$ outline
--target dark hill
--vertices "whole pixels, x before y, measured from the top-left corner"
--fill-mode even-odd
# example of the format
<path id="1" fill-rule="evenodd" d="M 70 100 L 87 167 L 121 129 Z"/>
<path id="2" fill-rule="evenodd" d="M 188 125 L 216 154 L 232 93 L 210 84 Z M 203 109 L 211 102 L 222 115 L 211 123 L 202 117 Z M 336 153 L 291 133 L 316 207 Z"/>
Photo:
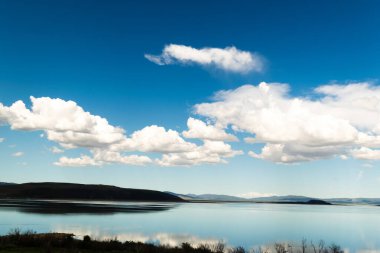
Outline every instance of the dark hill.
<path id="1" fill-rule="evenodd" d="M 323 200 L 317 199 L 313 199 L 308 201 L 305 203 L 312 205 L 330 205 L 332 204 L 328 202 Z"/>
<path id="2" fill-rule="evenodd" d="M 0 182 L 0 185 L 14 185 L 14 183 Z"/>
<path id="3" fill-rule="evenodd" d="M 0 198 L 7 199 L 56 199 L 79 200 L 98 200 L 121 201 L 148 201 L 171 202 L 183 202 L 184 200 L 176 196 L 166 193 L 158 191 L 123 188 L 105 185 L 91 185 L 64 183 L 24 183 L 26 184 L 4 185 L 0 185 Z"/>
<path id="4" fill-rule="evenodd" d="M 326 201 L 317 199 L 310 199 L 312 200 L 304 201 L 278 201 L 260 202 L 256 202 L 259 203 L 263 203 L 280 204 L 289 204 L 312 205 L 332 205 L 332 204 Z"/>

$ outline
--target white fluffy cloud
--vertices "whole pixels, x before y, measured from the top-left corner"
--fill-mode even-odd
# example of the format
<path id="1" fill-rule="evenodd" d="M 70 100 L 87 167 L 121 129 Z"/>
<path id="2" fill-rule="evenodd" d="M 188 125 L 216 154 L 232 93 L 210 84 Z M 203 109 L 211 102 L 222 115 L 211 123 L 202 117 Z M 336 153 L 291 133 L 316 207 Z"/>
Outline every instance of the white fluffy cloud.
<path id="1" fill-rule="evenodd" d="M 225 71 L 239 73 L 245 73 L 253 71 L 261 71 L 263 68 L 263 60 L 257 55 L 246 51 L 242 51 L 234 47 L 218 48 L 204 48 L 198 49 L 182 45 L 171 44 L 164 47 L 161 55 L 155 55 L 145 54 L 145 58 L 159 65 L 164 65 L 177 63 L 190 64 L 198 64 L 204 66 L 211 66 Z"/>
<path id="2" fill-rule="evenodd" d="M 97 161 L 91 157 L 86 155 L 81 155 L 80 157 L 76 158 L 69 158 L 65 156 L 61 157 L 57 162 L 53 163 L 58 166 L 69 167 L 75 167 L 94 166 L 99 166 L 103 164 L 102 162 L 98 161 Z"/>
<path id="3" fill-rule="evenodd" d="M 110 125 L 107 120 L 101 117 L 93 115 L 85 111 L 73 101 L 65 101 L 61 99 L 54 99 L 47 97 L 37 98 L 31 97 L 32 106 L 31 110 L 27 108 L 23 101 L 16 102 L 9 107 L 0 104 L 0 122 L 4 122 L 10 125 L 11 129 L 16 130 L 32 131 L 41 130 L 45 131 L 49 140 L 57 142 L 63 146 L 72 148 L 79 147 L 85 147 L 104 146 L 121 141 L 124 137 L 124 129 Z"/>
<path id="4" fill-rule="evenodd" d="M 221 141 L 213 141 L 205 140 L 203 145 L 199 146 L 195 149 L 191 151 L 185 152 L 164 154 L 161 159 L 157 159 L 156 161 L 159 165 L 164 166 L 179 166 L 181 165 L 186 166 L 202 164 L 226 163 L 225 158 L 230 158 L 244 153 L 240 150 L 233 150 L 231 146 Z"/>
<path id="5" fill-rule="evenodd" d="M 380 160 L 380 87 L 367 83 L 356 83 L 344 85 L 326 85 L 316 88 L 309 96 L 299 97 L 290 96 L 289 85 L 277 83 L 261 83 L 257 85 L 245 85 L 233 90 L 221 91 L 216 94 L 212 102 L 198 104 L 194 106 L 195 113 L 205 119 L 204 121 L 190 117 L 187 122 L 187 130 L 180 132 L 155 125 L 147 126 L 128 135 L 123 128 L 111 125 L 105 118 L 87 112 L 74 102 L 59 99 L 30 97 L 32 104 L 30 109 L 20 100 L 8 107 L 0 103 L 0 123 L 9 125 L 13 130 L 26 131 L 44 131 L 43 137 L 60 145 L 51 149 L 52 153 L 59 153 L 67 149 L 81 148 L 87 150 L 87 154 L 72 158 L 63 156 L 55 164 L 61 166 L 97 166 L 115 163 L 133 165 L 157 164 L 163 166 L 186 166 L 203 164 L 226 163 L 227 159 L 244 153 L 224 142 L 239 140 L 229 132 L 230 127 L 237 133 L 244 133 L 246 143 L 261 144 L 261 150 L 256 150 L 257 145 L 248 153 L 251 157 L 279 163 L 293 163 L 338 157 L 344 159 L 353 158 L 367 160 Z M 195 142 L 187 141 L 194 139 L 200 140 Z"/>
<path id="6" fill-rule="evenodd" d="M 198 146 L 194 143 L 185 141 L 179 132 L 154 125 L 148 126 L 134 132 L 130 136 L 126 135 L 124 129 L 112 125 L 104 118 L 85 111 L 73 101 L 65 101 L 61 99 L 54 99 L 46 97 L 40 98 L 31 97 L 32 106 L 29 110 L 22 101 L 18 101 L 8 107 L 0 103 L 0 123 L 9 125 L 13 130 L 26 131 L 44 131 L 43 137 L 59 144 L 61 148 L 55 146 L 50 149 L 54 154 L 62 153 L 65 149 L 86 148 L 91 155 L 83 155 L 73 158 L 62 156 L 54 165 L 75 167 L 88 166 L 97 166 L 114 163 L 130 165 L 143 165 L 153 163 L 166 166 L 208 163 L 225 162 L 224 158 L 233 156 L 240 152 L 232 150 L 231 146 L 222 142 L 216 142 L 212 145 L 207 142 L 202 146 Z M 204 139 L 215 139 L 215 133 L 230 140 L 233 136 L 225 133 L 220 129 L 205 125 L 212 137 Z M 151 152 L 163 154 L 161 158 L 154 161 L 146 154 Z M 179 155 L 183 161 L 187 161 L 181 163 L 176 159 L 167 159 Z M 19 156 L 23 153 L 18 153 L 13 156 Z M 139 152 L 144 154 L 129 154 Z"/>
<path id="7" fill-rule="evenodd" d="M 267 143 L 261 150 L 260 155 L 252 151 L 248 152 L 249 155 L 254 158 L 267 160 L 278 163 L 292 163 L 299 162 L 310 161 L 328 158 L 334 155 L 338 155 L 345 156 L 346 152 L 344 147 L 338 146 L 313 146 L 301 145 L 293 143 L 279 144 Z M 344 159 L 343 157 L 340 158 Z"/>
<path id="8" fill-rule="evenodd" d="M 362 148 L 355 149 L 351 151 L 352 156 L 355 158 L 366 160 L 380 160 L 380 150 L 378 149 L 372 149 L 365 147 L 360 147 Z"/>
<path id="9" fill-rule="evenodd" d="M 101 161 L 109 163 L 119 163 L 129 165 L 143 165 L 151 163 L 152 161 L 148 156 L 138 155 L 122 155 L 118 152 L 111 151 L 107 150 L 94 150 L 93 152 L 95 161 L 96 160 Z"/>
<path id="10" fill-rule="evenodd" d="M 81 155 L 80 157 L 76 158 L 61 157 L 58 162 L 54 164 L 58 166 L 69 167 L 73 167 L 94 166 L 100 166 L 106 164 L 116 163 L 128 165 L 143 165 L 151 163 L 153 161 L 149 157 L 145 156 L 132 155 L 124 156 L 118 152 L 114 152 L 106 150 L 95 150 L 91 153 L 93 153 L 93 157 L 85 155 Z"/>
<path id="11" fill-rule="evenodd" d="M 126 139 L 118 148 L 126 150 L 135 150 L 143 152 L 159 152 L 163 153 L 176 152 L 184 152 L 193 150 L 197 146 L 194 144 L 186 141 L 180 136 L 178 132 L 170 129 L 165 131 L 165 128 L 154 125 L 143 128 L 133 133 L 130 138 Z"/>
<path id="12" fill-rule="evenodd" d="M 215 97 L 215 101 L 210 103 L 203 103 L 195 106 L 195 111 L 199 114 L 213 119 L 216 123 L 225 127 L 230 126 L 237 131 L 248 133 L 253 136 L 245 139 L 249 143 L 265 143 L 260 153 L 248 152 L 253 157 L 283 163 L 288 163 L 328 158 L 337 155 L 344 155 L 351 154 L 354 158 L 367 159 L 375 159 L 379 150 L 366 150 L 361 152 L 353 151 L 359 148 L 380 148 L 380 88 L 367 83 L 358 83 L 346 85 L 327 85 L 318 87 L 310 97 L 290 97 L 288 85 L 275 83 L 261 83 L 257 86 L 246 85 L 233 90 L 218 92 Z"/>
<path id="13" fill-rule="evenodd" d="M 207 140 L 220 141 L 237 141 L 238 139 L 234 135 L 226 133 L 223 129 L 206 123 L 200 120 L 190 117 L 187 122 L 187 125 L 189 129 L 187 131 L 183 131 L 182 133 L 185 138 L 191 138 Z"/>

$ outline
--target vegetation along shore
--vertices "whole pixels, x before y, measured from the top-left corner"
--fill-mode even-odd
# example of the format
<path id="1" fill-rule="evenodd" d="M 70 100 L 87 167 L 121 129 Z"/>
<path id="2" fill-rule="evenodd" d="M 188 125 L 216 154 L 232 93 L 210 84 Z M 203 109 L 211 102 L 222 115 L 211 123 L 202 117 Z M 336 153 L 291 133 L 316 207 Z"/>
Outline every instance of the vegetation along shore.
<path id="1" fill-rule="evenodd" d="M 304 238 L 299 244 L 285 243 L 275 243 L 272 245 L 264 246 L 248 249 L 241 247 L 228 247 L 222 242 L 213 245 L 207 244 L 203 244 L 195 246 L 185 242 L 178 246 L 161 245 L 156 243 L 146 243 L 129 241 L 121 242 L 117 238 L 105 240 L 97 240 L 87 236 L 78 239 L 74 234 L 60 233 L 36 233 L 32 231 L 21 232 L 20 230 L 16 229 L 6 235 L 0 236 L 0 252 L 13 252 L 38 253 L 36 252 L 49 253 L 57 252 L 68 253 L 112 252 L 117 253 L 121 252 L 138 253 L 273 253 L 284 253 L 288 252 L 301 253 L 343 253 L 341 247 L 335 244 L 326 245 L 323 241 L 317 243 L 309 242 Z"/>

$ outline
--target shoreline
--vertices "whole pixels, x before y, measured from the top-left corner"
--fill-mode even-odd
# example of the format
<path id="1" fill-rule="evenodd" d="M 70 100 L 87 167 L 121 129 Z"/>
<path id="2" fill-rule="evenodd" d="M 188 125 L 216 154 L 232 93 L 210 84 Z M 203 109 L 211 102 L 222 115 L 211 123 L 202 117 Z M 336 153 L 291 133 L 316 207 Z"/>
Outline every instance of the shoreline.
<path id="1" fill-rule="evenodd" d="M 58 233 L 54 232 L 48 233 L 38 233 L 31 231 L 21 232 L 17 228 L 5 235 L 0 235 L 0 251 L 5 253 L 18 252 L 34 253 L 41 252 L 71 252 L 76 253 L 107 252 L 122 253 L 120 252 L 137 253 L 229 253 L 267 253 L 278 252 L 282 253 L 289 252 L 298 252 L 301 248 L 304 253 L 317 251 L 327 253 L 343 253 L 344 251 L 340 246 L 333 243 L 326 245 L 322 240 L 315 244 L 304 239 L 299 243 L 275 243 L 265 246 L 261 246 L 251 249 L 247 249 L 239 246 L 235 247 L 230 247 L 221 241 L 214 244 L 201 244 L 196 246 L 184 241 L 181 245 L 173 246 L 159 244 L 152 242 L 120 241 L 116 238 L 103 240 L 95 240 L 86 234 L 82 239 L 77 238 L 73 233 Z"/>

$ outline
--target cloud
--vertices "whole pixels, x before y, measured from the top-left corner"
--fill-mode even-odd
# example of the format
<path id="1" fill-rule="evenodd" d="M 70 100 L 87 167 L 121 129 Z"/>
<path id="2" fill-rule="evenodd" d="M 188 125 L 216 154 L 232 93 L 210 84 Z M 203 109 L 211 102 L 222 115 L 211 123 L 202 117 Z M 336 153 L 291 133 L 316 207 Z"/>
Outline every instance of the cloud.
<path id="1" fill-rule="evenodd" d="M 246 73 L 254 71 L 259 72 L 263 70 L 263 61 L 258 55 L 245 51 L 241 51 L 235 47 L 217 48 L 204 48 L 198 49 L 182 45 L 171 44 L 165 46 L 161 54 L 162 55 L 157 55 L 145 54 L 145 58 L 154 63 L 160 65 L 164 65 L 180 63 L 185 64 L 197 64 L 203 66 L 209 66 L 229 72 L 240 73 Z"/>
<path id="2" fill-rule="evenodd" d="M 5 138 L 0 138 L 0 143 L 1 143 L 5 141 Z"/>
<path id="3" fill-rule="evenodd" d="M 149 157 L 136 155 L 122 156 L 120 153 L 101 150 L 93 152 L 95 156 L 91 157 L 86 155 L 79 156 L 81 157 L 75 158 L 61 157 L 58 162 L 54 162 L 55 165 L 65 167 L 74 167 L 95 166 L 100 166 L 106 164 L 116 163 L 128 165 L 144 165 L 152 162 Z"/>
<path id="4" fill-rule="evenodd" d="M 51 149 L 55 154 L 68 149 L 84 149 L 87 153 L 78 157 L 61 157 L 55 164 L 61 166 L 98 166 L 116 163 L 130 165 L 139 165 L 154 164 L 162 166 L 188 166 L 206 164 L 226 163 L 228 159 L 243 154 L 243 150 L 236 150 L 226 142 L 239 140 L 232 132 L 245 136 L 244 141 L 253 145 L 248 155 L 256 159 L 261 159 L 278 163 L 297 163 L 338 157 L 342 159 L 380 160 L 380 87 L 370 83 L 354 83 L 343 85 L 324 85 L 318 87 L 306 96 L 291 96 L 288 84 L 262 82 L 258 85 L 245 85 L 235 89 L 217 92 L 212 101 L 198 104 L 194 106 L 195 117 L 202 117 L 205 121 L 192 117 L 188 118 L 186 131 L 177 131 L 154 125 L 146 126 L 127 135 L 123 128 L 111 124 L 104 118 L 87 112 L 75 102 L 45 97 L 41 98 L 31 97 L 32 106 L 28 109 L 23 101 L 17 101 L 10 106 L 5 106 L 0 103 L 0 123 L 9 125 L 13 130 L 24 131 L 42 131 L 45 138 L 60 145 Z"/>
<path id="5" fill-rule="evenodd" d="M 152 161 L 148 156 L 134 155 L 130 155 L 124 156 L 126 155 L 122 155 L 118 152 L 115 152 L 107 150 L 95 150 L 96 151 L 93 151 L 95 160 L 101 161 L 109 163 L 117 163 L 129 165 L 143 165 L 151 163 Z"/>
<path id="6" fill-rule="evenodd" d="M 24 155 L 24 153 L 22 152 L 16 152 L 11 155 L 14 157 L 20 157 Z"/>
<path id="7" fill-rule="evenodd" d="M 180 136 L 178 132 L 171 129 L 167 130 L 163 127 L 160 127 L 155 125 L 151 125 L 144 128 L 133 133 L 130 138 L 124 140 L 121 144 L 119 148 L 126 150 L 135 150 L 143 152 L 160 152 L 164 153 L 175 152 L 184 152 L 192 150 L 197 147 L 194 143 L 187 142 Z"/>
<path id="8" fill-rule="evenodd" d="M 310 161 L 328 158 L 335 155 L 344 154 L 339 157 L 344 160 L 345 152 L 343 147 L 335 146 L 322 146 L 312 147 L 305 145 L 301 145 L 293 143 L 285 144 L 279 144 L 267 143 L 261 150 L 260 154 L 251 151 L 247 154 L 254 158 L 267 160 L 278 163 L 292 163 Z"/>
<path id="9" fill-rule="evenodd" d="M 355 158 L 366 160 L 380 160 L 380 150 L 378 149 L 372 149 L 365 147 L 360 147 L 362 148 L 355 149 L 351 151 L 351 155 Z"/>
<path id="10" fill-rule="evenodd" d="M 63 153 L 65 149 L 85 148 L 90 154 L 77 157 L 71 157 L 63 156 L 54 164 L 58 166 L 80 167 L 87 166 L 100 166 L 115 163 L 129 165 L 144 165 L 153 163 L 164 166 L 185 165 L 194 165 L 206 163 L 226 162 L 225 158 L 240 154 L 240 151 L 233 150 L 230 145 L 220 141 L 216 142 L 210 142 L 206 140 L 224 137 L 233 140 L 233 136 L 226 133 L 222 130 L 211 126 L 202 126 L 209 131 L 210 137 L 204 136 L 204 142 L 202 146 L 184 140 L 179 132 L 155 125 L 148 126 L 134 132 L 128 136 L 123 128 L 111 125 L 105 118 L 87 112 L 75 102 L 45 97 L 41 98 L 31 97 L 32 106 L 29 110 L 23 101 L 17 101 L 8 107 L 0 103 L 0 123 L 9 125 L 13 130 L 24 131 L 44 131 L 42 137 L 59 144 L 60 147 L 53 146 L 50 150 L 54 153 Z M 161 158 L 153 159 L 149 157 L 150 153 L 156 153 L 161 154 Z"/>
<path id="11" fill-rule="evenodd" d="M 58 166 L 69 167 L 75 167 L 94 166 L 99 166 L 103 164 L 101 161 L 97 161 L 94 159 L 86 155 L 83 155 L 77 158 L 69 158 L 65 156 L 60 158 L 59 161 L 54 163 L 54 164 Z"/>
<path id="12" fill-rule="evenodd" d="M 182 132 L 182 135 L 186 138 L 190 138 L 207 140 L 218 141 L 238 141 L 237 137 L 231 134 L 226 133 L 222 128 L 217 127 L 213 125 L 206 124 L 206 123 L 200 120 L 190 117 L 187 122 L 187 127 L 188 125 L 189 130 L 185 131 Z"/>
<path id="13" fill-rule="evenodd" d="M 57 154 L 62 153 L 65 151 L 55 146 L 54 146 L 49 149 L 52 153 Z"/>
<path id="14" fill-rule="evenodd" d="M 65 101 L 61 99 L 54 99 L 47 97 L 37 98 L 31 97 L 32 107 L 30 111 L 22 101 L 17 101 L 9 107 L 0 104 L 0 122 L 4 122 L 10 125 L 11 129 L 15 130 L 32 131 L 41 130 L 45 131 L 48 139 L 58 143 L 67 148 L 104 146 L 121 141 L 124 137 L 124 129 L 110 125 L 107 120 L 99 116 L 92 115 L 84 110 L 73 101 Z"/>
<path id="15" fill-rule="evenodd" d="M 213 102 L 195 105 L 195 113 L 211 119 L 224 128 L 230 126 L 236 131 L 250 134 L 252 135 L 244 140 L 249 143 L 265 143 L 260 153 L 250 151 L 249 155 L 255 158 L 268 160 L 280 163 L 290 163 L 330 158 L 336 156 L 346 157 L 350 155 L 355 158 L 364 159 L 380 159 L 380 106 L 380 88 L 369 83 L 357 83 L 345 85 L 326 85 L 318 87 L 309 97 L 293 97 L 289 95 L 289 88 L 287 84 L 262 82 L 257 86 L 245 85 L 233 90 L 221 91 L 216 94 Z"/>
<path id="16" fill-rule="evenodd" d="M 156 161 L 159 165 L 164 166 L 188 166 L 202 164 L 207 164 L 224 163 L 228 162 L 223 158 L 230 158 L 244 153 L 240 150 L 233 150 L 231 146 L 221 141 L 214 141 L 204 140 L 204 144 L 191 151 L 187 152 L 175 153 L 164 154 L 161 159 L 157 159 Z"/>

